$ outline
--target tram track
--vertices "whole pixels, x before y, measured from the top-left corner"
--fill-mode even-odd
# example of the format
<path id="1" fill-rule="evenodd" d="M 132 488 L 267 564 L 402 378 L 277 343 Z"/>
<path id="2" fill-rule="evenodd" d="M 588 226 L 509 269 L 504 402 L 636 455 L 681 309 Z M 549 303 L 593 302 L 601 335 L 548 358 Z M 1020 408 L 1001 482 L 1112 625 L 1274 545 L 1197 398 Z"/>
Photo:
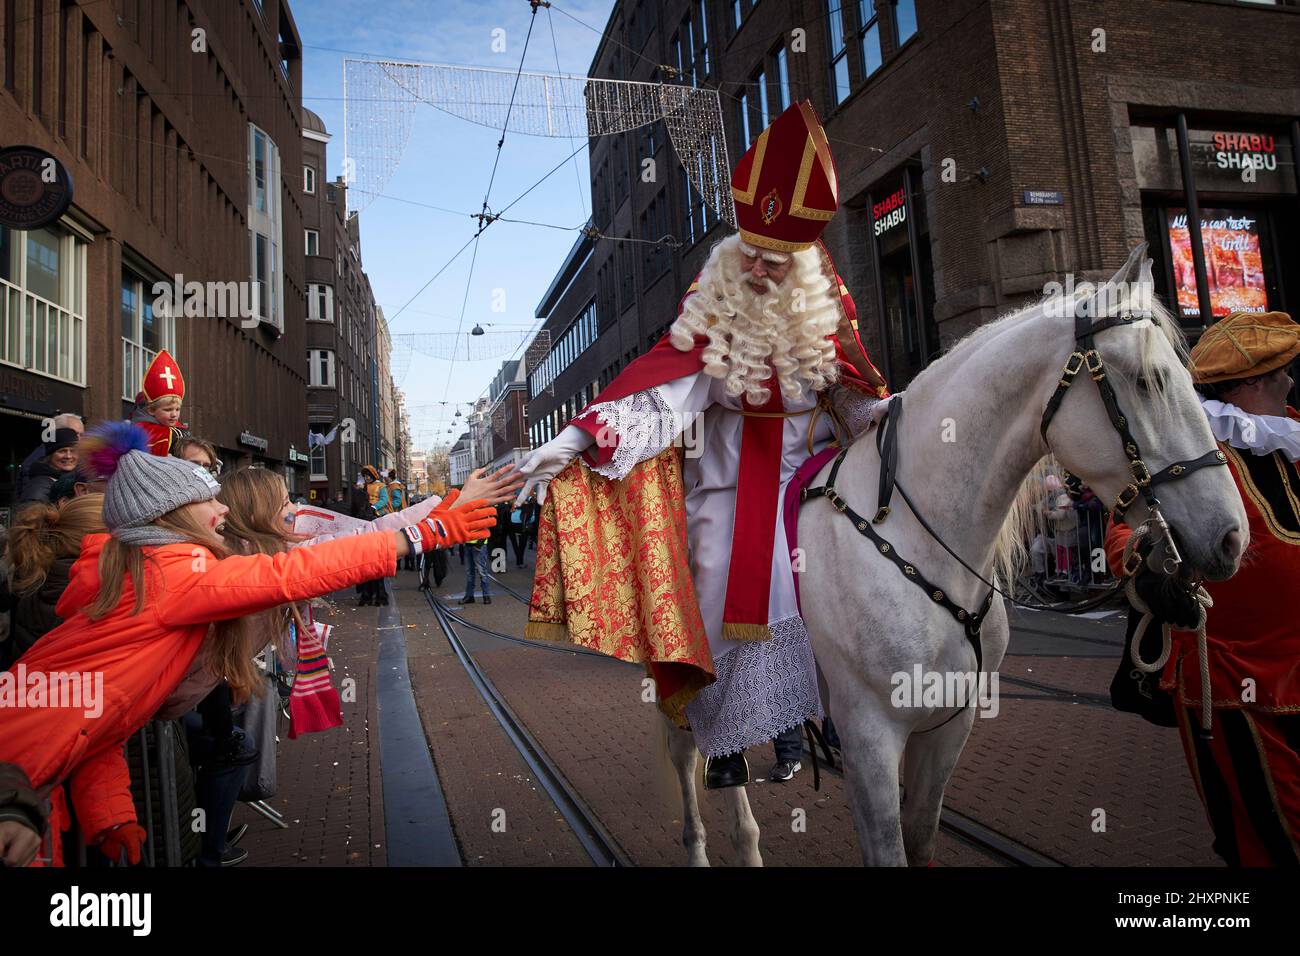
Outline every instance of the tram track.
<path id="1" fill-rule="evenodd" d="M 1021 867 L 1062 867 L 1066 864 L 1023 843 L 1011 836 L 972 817 L 945 806 L 941 809 L 939 829 L 965 845 L 1006 866 Z M 822 764 L 820 769 L 839 778 L 844 779 L 842 752 L 837 751 L 840 755 L 835 767 L 830 767 Z M 803 753 L 804 757 L 811 760 L 812 756 L 805 739 Z"/>
<path id="2" fill-rule="evenodd" d="M 1029 867 L 1059 867 L 1065 864 L 1020 842 L 1013 837 L 970 816 L 950 808 L 944 808 L 941 813 L 940 829 L 956 840 L 1004 866 Z M 606 656 L 583 649 L 530 640 L 503 633 L 468 620 L 445 606 L 429 593 L 427 598 L 446 634 L 449 628 L 464 627 L 493 638 L 516 645 L 568 654 L 597 657 L 609 660 Z M 1013 682 L 1063 697 L 1078 697 L 1077 692 L 1016 678 L 1003 678 Z M 508 707 L 479 669 L 482 685 L 471 671 L 471 678 L 481 695 L 487 693 L 508 713 Z M 463 666 L 472 657 L 457 636 L 452 646 Z M 594 822 L 594 817 L 574 794 L 579 813 Z M 530 751 L 545 757 L 542 748 L 533 739 Z M 843 780 L 843 773 L 838 764 L 835 769 L 823 768 Z M 522 726 L 512 714 L 511 723 L 522 731 Z M 507 728 L 507 734 L 518 747 L 517 738 Z M 521 749 L 521 754 L 532 767 L 528 757 Z M 805 755 L 811 759 L 805 743 Z M 565 809 L 557 802 L 562 814 Z M 541 771 L 535 770 L 541 780 Z M 501 719 L 494 709 L 494 716 Z M 557 770 L 555 774 L 563 779 Z"/>
<path id="3" fill-rule="evenodd" d="M 632 865 L 629 857 L 599 820 L 494 686 L 455 630 L 457 626 L 467 626 L 497 637 L 507 637 L 472 624 L 447 609 L 430 592 L 426 592 L 426 599 L 443 634 L 474 688 L 544 792 L 573 832 L 583 850 L 596 867 L 620 867 Z M 533 646 L 541 646 L 515 639 Z"/>

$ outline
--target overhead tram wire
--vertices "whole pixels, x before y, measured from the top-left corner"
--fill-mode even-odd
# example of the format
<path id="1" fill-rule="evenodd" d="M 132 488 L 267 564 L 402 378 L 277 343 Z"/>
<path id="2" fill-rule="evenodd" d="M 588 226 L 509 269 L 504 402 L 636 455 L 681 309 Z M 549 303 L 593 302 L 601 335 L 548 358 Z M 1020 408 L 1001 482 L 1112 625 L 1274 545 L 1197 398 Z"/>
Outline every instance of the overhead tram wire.
<path id="1" fill-rule="evenodd" d="M 489 202 L 518 88 L 539 6 L 538 0 L 530 0 L 531 10 L 529 25 L 521 53 L 520 60 L 497 146 L 492 169 L 479 216 L 480 224 L 473 238 L 474 247 L 462 302 L 461 310 L 455 335 L 459 338 L 471 288 L 480 237 L 495 218 L 489 212 Z M 449 393 L 452 374 L 455 367 L 455 350 L 449 364 L 444 393 L 444 400 Z"/>

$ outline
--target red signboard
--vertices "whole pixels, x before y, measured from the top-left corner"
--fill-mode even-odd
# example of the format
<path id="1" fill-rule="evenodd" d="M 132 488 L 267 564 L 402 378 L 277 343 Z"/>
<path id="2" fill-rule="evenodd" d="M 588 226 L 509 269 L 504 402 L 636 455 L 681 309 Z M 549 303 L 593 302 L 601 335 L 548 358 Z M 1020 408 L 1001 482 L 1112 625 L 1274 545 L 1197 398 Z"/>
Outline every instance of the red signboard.
<path id="1" fill-rule="evenodd" d="M 1201 214 L 1201 231 L 1211 303 L 1214 319 L 1236 311 L 1261 312 L 1269 311 L 1260 240 L 1259 218 L 1248 209 L 1202 209 Z M 1186 210 L 1170 208 L 1168 215 L 1169 237 L 1177 298 L 1181 314 L 1190 317 L 1200 317 L 1200 311 Z"/>

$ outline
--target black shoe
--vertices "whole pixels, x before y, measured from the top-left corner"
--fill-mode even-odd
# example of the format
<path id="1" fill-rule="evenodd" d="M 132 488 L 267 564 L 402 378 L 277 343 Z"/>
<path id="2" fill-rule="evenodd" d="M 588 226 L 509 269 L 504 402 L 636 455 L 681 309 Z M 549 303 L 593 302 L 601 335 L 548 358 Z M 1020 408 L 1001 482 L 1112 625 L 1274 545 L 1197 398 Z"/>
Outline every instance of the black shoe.
<path id="1" fill-rule="evenodd" d="M 388 606 L 390 601 L 386 592 L 385 592 L 379 596 L 378 606 Z"/>
<path id="2" fill-rule="evenodd" d="M 484 596 L 482 599 L 482 603 L 486 605 L 492 604 L 490 596 Z"/>
<path id="3" fill-rule="evenodd" d="M 796 760 L 794 761 L 778 761 L 772 768 L 768 776 L 768 780 L 772 782 L 785 782 L 791 780 L 795 773 L 802 769 L 802 764 Z"/>
<path id="4" fill-rule="evenodd" d="M 232 847 L 238 844 L 238 843 L 248 831 L 249 825 L 245 823 L 235 828 L 228 831 L 226 841 L 228 847 Z"/>
<path id="5" fill-rule="evenodd" d="M 471 595 L 463 598 L 458 602 L 461 606 L 475 603 L 475 598 Z"/>
<path id="6" fill-rule="evenodd" d="M 746 785 L 750 780 L 748 764 L 742 751 L 706 759 L 705 768 L 705 789 L 718 789 Z"/>
<path id="7" fill-rule="evenodd" d="M 260 752 L 240 729 L 235 729 L 226 739 L 218 743 L 213 759 L 209 763 L 207 769 L 215 770 L 252 764 L 258 759 Z"/>
<path id="8" fill-rule="evenodd" d="M 363 596 L 358 600 L 357 607 L 362 607 L 370 605 L 371 601 L 369 596 Z"/>
<path id="9" fill-rule="evenodd" d="M 226 867 L 237 866 L 244 862 L 248 856 L 248 850 L 236 847 L 228 847 L 221 859 L 221 866 Z"/>

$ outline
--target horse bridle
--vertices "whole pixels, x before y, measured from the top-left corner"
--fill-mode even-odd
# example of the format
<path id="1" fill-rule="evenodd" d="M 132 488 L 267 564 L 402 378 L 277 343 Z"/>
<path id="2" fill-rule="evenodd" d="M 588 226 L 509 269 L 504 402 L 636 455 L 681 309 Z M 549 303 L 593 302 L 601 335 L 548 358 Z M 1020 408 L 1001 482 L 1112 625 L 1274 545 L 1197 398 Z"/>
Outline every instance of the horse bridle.
<path id="1" fill-rule="evenodd" d="M 889 559 L 910 580 L 961 623 L 976 656 L 977 672 L 982 668 L 981 628 L 998 588 L 957 554 L 929 524 L 897 479 L 897 438 L 902 412 L 902 394 L 893 397 L 877 430 L 876 442 L 881 461 L 877 512 L 870 521 L 854 511 L 833 487 L 849 447 L 838 452 L 824 486 L 803 488 L 800 501 L 824 496 L 836 510 L 850 519 L 859 533 L 871 540 L 880 554 Z M 1153 486 L 1184 477 L 1204 467 L 1228 464 L 1224 453 L 1217 448 L 1195 459 L 1176 462 L 1151 475 L 1107 376 L 1105 364 L 1096 347 L 1094 337 L 1103 330 L 1152 318 L 1127 312 L 1092 323 L 1084 316 L 1075 316 L 1076 347 L 1066 361 L 1056 389 L 1046 405 L 1040 425 L 1041 436 L 1047 443 L 1047 430 L 1074 380 L 1085 367 L 1098 386 L 1107 414 L 1122 443 L 1132 479 L 1118 497 L 1112 513 L 1120 519 L 1140 495 L 1149 508 L 1149 519 L 1133 532 L 1135 543 L 1150 535 L 1152 522 L 1169 549 L 1164 564 L 1165 574 L 1174 575 L 1183 562 L 1161 510 Z M 871 527 L 887 520 L 893 491 L 897 489 L 924 530 L 968 571 L 991 589 L 976 612 L 960 607 L 919 572 L 916 566 L 899 555 L 892 544 Z M 1125 567 L 1126 574 L 1134 574 L 1143 560 L 1136 546 L 1129 550 L 1136 561 Z M 1082 486 L 1078 478 L 1065 472 L 1065 481 L 1074 491 Z"/>
<path id="2" fill-rule="evenodd" d="M 1167 548 L 1162 570 L 1169 576 L 1176 574 L 1182 563 L 1173 535 L 1162 513 L 1154 489 L 1157 485 L 1185 477 L 1207 466 L 1227 466 L 1226 456 L 1218 447 L 1195 459 L 1178 461 L 1152 475 L 1145 462 L 1108 378 L 1104 362 L 1095 345 L 1095 335 L 1107 329 L 1148 319 L 1152 317 L 1127 311 L 1092 324 L 1086 316 L 1075 315 L 1076 347 L 1067 359 L 1060 379 L 1044 410 L 1040 425 L 1040 435 L 1048 446 L 1047 430 L 1071 385 L 1085 368 L 1096 383 L 1110 422 L 1120 438 L 1132 480 L 1121 491 L 1111 511 L 1116 520 L 1121 519 L 1140 495 L 1147 503 L 1149 518 L 1135 533 L 1145 537 L 1153 525 Z M 1064 480 L 1068 488 L 1077 496 L 1082 484 L 1077 477 L 1065 471 Z M 1124 569 L 1130 575 L 1136 572 L 1143 559 L 1134 548 L 1130 562 Z"/>

